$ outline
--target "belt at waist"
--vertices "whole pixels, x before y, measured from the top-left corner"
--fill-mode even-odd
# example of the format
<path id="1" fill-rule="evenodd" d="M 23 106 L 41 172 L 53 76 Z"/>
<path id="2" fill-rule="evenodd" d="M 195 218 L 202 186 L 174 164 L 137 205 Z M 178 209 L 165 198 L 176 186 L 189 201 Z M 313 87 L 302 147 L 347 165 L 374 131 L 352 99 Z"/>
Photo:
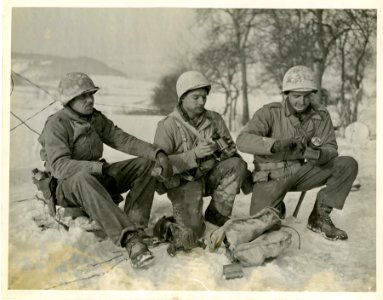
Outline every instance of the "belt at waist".
<path id="1" fill-rule="evenodd" d="M 299 160 L 292 160 L 290 161 L 275 162 L 259 163 L 254 163 L 259 167 L 256 169 L 263 170 L 270 170 L 284 168 L 294 165 L 298 165 L 296 164 L 302 165 L 302 162 Z"/>

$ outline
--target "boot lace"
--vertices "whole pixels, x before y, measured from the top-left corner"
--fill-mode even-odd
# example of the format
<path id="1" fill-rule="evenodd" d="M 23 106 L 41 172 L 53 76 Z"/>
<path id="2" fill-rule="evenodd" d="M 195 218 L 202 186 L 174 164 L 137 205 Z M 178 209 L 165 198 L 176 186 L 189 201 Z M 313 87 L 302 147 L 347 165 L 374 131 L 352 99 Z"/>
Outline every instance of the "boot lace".
<path id="1" fill-rule="evenodd" d="M 323 222 L 324 222 L 334 228 L 335 228 L 335 226 L 330 217 L 328 214 L 325 214 L 321 216 Z"/>

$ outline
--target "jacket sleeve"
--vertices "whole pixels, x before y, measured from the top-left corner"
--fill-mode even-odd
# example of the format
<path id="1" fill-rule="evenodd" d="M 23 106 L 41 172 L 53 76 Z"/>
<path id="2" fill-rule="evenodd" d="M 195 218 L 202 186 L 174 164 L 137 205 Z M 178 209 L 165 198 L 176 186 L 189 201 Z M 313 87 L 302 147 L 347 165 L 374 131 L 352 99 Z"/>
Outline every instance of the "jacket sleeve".
<path id="1" fill-rule="evenodd" d="M 149 143 L 139 139 L 134 136 L 127 133 L 114 124 L 113 122 L 104 115 L 100 114 L 101 119 L 102 117 L 102 125 L 103 129 L 101 138 L 104 143 L 111 147 L 115 149 L 131 155 L 142 157 L 152 160 L 155 160 L 156 155 L 161 149 L 156 147 Z"/>
<path id="2" fill-rule="evenodd" d="M 271 148 L 275 141 L 275 139 L 269 137 L 271 132 L 272 124 L 272 117 L 270 112 L 268 108 L 264 106 L 256 112 L 252 118 L 241 131 L 236 140 L 237 146 L 240 151 L 247 153 L 258 155 L 271 155 Z"/>
<path id="3" fill-rule="evenodd" d="M 333 126 L 329 113 L 326 111 L 323 115 L 323 119 L 319 126 L 317 131 L 317 135 L 322 139 L 322 145 L 320 148 L 321 152 L 320 159 L 320 163 L 322 164 L 327 162 L 338 155 L 337 149 L 338 149 L 337 143 L 336 141 L 335 132 L 333 128 Z"/>
<path id="4" fill-rule="evenodd" d="M 64 123 L 63 125 L 64 120 L 57 118 L 58 119 L 51 120 L 47 122 L 42 134 L 43 139 L 41 139 L 46 155 L 48 167 L 54 177 L 58 179 L 64 179 L 70 177 L 79 172 L 84 172 L 92 174 L 102 174 L 102 167 L 103 163 L 96 161 L 81 161 L 72 159 L 71 155 L 71 151 L 69 143 L 69 134 Z"/>
<path id="5" fill-rule="evenodd" d="M 174 137 L 175 131 L 171 127 L 171 126 L 168 122 L 166 125 L 164 121 L 160 121 L 157 126 L 157 127 L 154 139 L 154 144 L 158 146 L 165 151 L 168 155 L 171 162 L 173 166 L 173 174 L 180 174 L 185 172 L 191 169 L 198 167 L 197 159 L 195 153 L 194 149 L 189 150 L 185 152 L 180 153 L 176 153 L 177 149 L 176 148 L 175 135 Z"/>

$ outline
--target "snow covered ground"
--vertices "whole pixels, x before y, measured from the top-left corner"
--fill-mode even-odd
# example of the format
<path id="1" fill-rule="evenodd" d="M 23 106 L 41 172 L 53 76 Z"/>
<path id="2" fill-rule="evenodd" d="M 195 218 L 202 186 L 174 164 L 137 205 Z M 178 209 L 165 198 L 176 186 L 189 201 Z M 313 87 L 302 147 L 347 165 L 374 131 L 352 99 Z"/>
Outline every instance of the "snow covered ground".
<path id="1" fill-rule="evenodd" d="M 369 140 L 351 144 L 342 139 L 338 140 L 341 155 L 353 155 L 359 163 L 359 181 L 362 189 L 350 193 L 343 210 L 331 213 L 334 223 L 348 232 L 349 240 L 344 242 L 331 242 L 306 229 L 306 222 L 315 200 L 317 189 L 307 193 L 297 219 L 293 219 L 292 214 L 300 193 L 289 193 L 285 200 L 287 207 L 287 218 L 283 223 L 295 228 L 301 235 L 301 248 L 299 251 L 297 234 L 292 231 L 293 243 L 282 255 L 262 266 L 244 269 L 244 278 L 225 281 L 222 276 L 222 266 L 229 263 L 222 248 L 216 253 L 210 253 L 208 249 L 197 248 L 189 253 L 180 252 L 173 258 L 167 254 L 165 245 L 154 248 L 155 264 L 147 270 L 133 270 L 127 258 L 127 253 L 110 242 L 78 228 L 70 228 L 69 232 L 57 227 L 41 231 L 32 219 L 44 209 L 42 203 L 34 198 L 36 191 L 31 180 L 31 168 L 42 167 L 39 157 L 39 148 L 36 135 L 22 125 L 11 132 L 10 148 L 11 156 L 10 164 L 8 289 L 75 289 L 126 290 L 250 291 L 315 291 L 372 292 L 376 290 L 376 140 Z M 147 141 L 152 141 L 159 116 L 139 116 L 119 114 L 102 106 L 98 106 L 123 129 Z M 159 197 L 156 193 L 150 221 L 150 228 L 162 215 L 171 215 L 171 204 L 165 195 Z M 15 90 L 12 109 L 24 118 L 32 114 L 30 101 L 20 100 L 25 97 Z M 239 194 L 236 199 L 233 216 L 248 216 L 251 195 Z M 41 132 L 45 118 L 61 106 L 56 104 L 27 124 Z M 109 161 L 125 159 L 127 155 L 106 148 L 104 157 Z M 33 111 L 37 111 L 36 107 L 43 107 L 51 101 L 40 96 L 35 98 Z M 245 159 L 251 164 L 251 156 L 244 155 Z M 106 99 L 100 94 L 100 100 L 103 104 Z M 208 205 L 210 199 L 206 198 L 204 205 Z M 11 127 L 18 123 L 12 119 Z M 215 228 L 210 224 L 207 230 Z"/>

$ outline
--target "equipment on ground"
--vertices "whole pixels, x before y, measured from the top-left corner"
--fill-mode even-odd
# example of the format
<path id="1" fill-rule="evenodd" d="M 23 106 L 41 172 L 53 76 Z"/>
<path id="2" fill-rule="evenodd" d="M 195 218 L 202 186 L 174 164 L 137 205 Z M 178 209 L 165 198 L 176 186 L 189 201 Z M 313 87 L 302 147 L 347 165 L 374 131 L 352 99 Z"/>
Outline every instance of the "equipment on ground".
<path id="1" fill-rule="evenodd" d="M 166 217 L 164 216 L 156 222 L 153 231 L 153 235 L 158 238 L 159 238 L 161 242 L 168 242 L 169 246 L 167 250 L 168 254 L 173 257 L 175 256 L 177 251 L 181 250 L 185 251 L 189 251 L 194 248 L 198 247 L 205 248 L 205 244 L 197 238 L 195 233 L 190 229 L 186 227 L 176 223 L 174 217 Z"/>
<path id="2" fill-rule="evenodd" d="M 258 213 L 252 216 L 244 218 L 230 219 L 221 227 L 207 234 L 206 241 L 211 252 L 215 252 L 224 243 L 229 258 L 232 263 L 238 263 L 245 267 L 261 265 L 268 258 L 275 258 L 291 245 L 291 233 L 279 229 L 283 226 L 277 212 L 274 208 L 266 207 Z M 237 275 L 238 269 L 233 266 L 227 270 L 229 279 Z"/>
<path id="3" fill-rule="evenodd" d="M 224 265 L 223 268 L 223 277 L 228 280 L 230 279 L 241 278 L 244 276 L 243 270 L 241 264 L 239 263 L 232 263 L 234 264 Z"/>

